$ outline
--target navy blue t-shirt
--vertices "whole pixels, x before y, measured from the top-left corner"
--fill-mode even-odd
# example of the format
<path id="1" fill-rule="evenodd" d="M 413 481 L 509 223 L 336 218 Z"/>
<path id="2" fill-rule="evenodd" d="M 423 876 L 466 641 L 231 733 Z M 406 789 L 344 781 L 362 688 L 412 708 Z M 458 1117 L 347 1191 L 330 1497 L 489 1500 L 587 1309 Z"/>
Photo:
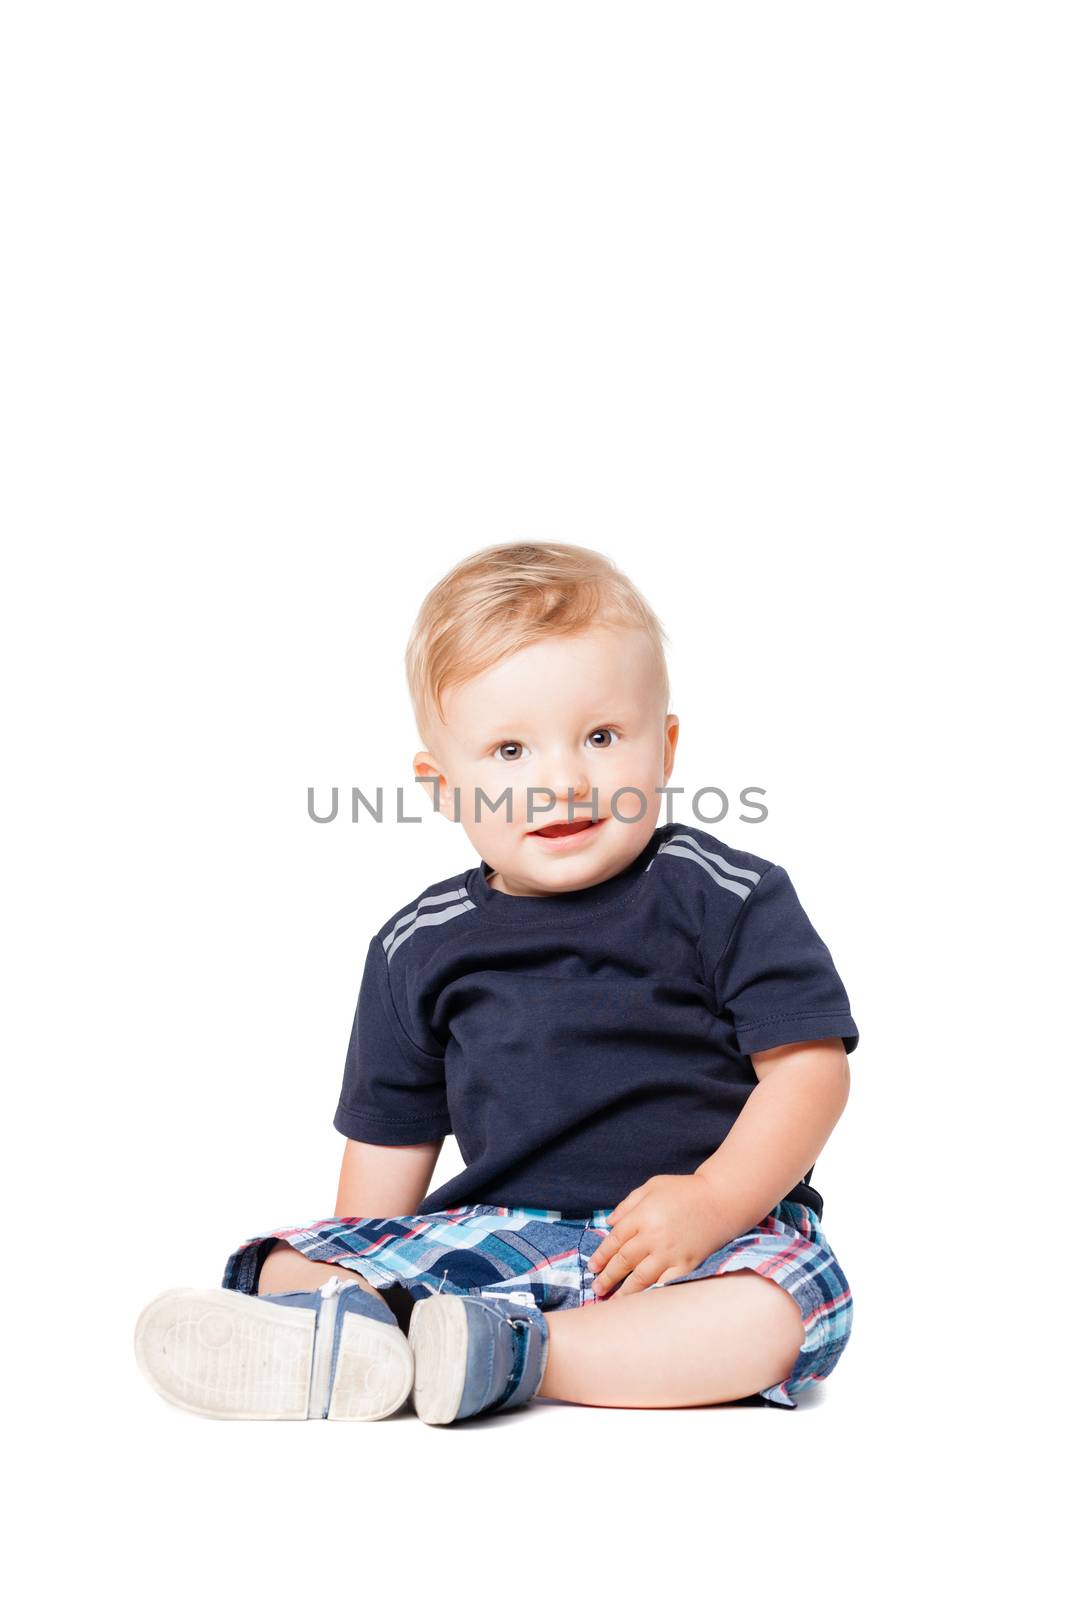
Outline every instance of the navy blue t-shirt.
<path id="1" fill-rule="evenodd" d="M 784 1044 L 837 1036 L 851 1052 L 859 1036 L 842 981 L 782 867 L 723 843 L 705 830 L 678 822 L 659 826 L 640 855 L 615 877 L 587 888 L 550 896 L 512 896 L 490 887 L 488 862 L 429 886 L 370 939 L 334 1125 L 346 1137 L 383 1146 L 434 1142 L 454 1132 L 466 1169 L 424 1198 L 420 1212 L 477 1204 L 556 1209 L 572 1217 L 611 1207 L 654 1174 L 691 1174 L 719 1147 L 758 1081 L 748 1055 Z M 822 1217 L 823 1197 L 804 1180 L 783 1197 L 809 1205 Z"/>

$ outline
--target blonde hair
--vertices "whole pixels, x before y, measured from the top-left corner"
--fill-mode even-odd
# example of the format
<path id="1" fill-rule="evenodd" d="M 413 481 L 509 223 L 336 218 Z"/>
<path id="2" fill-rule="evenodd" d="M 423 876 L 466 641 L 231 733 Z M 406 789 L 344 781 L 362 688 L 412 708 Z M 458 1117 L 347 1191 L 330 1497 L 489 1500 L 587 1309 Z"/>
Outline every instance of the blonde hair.
<path id="1" fill-rule="evenodd" d="M 641 627 L 652 642 L 662 673 L 665 701 L 671 693 L 664 647 L 670 641 L 661 623 L 637 589 L 609 558 L 591 549 L 564 543 L 516 542 L 482 548 L 456 565 L 436 584 L 423 601 L 406 648 L 405 662 L 408 685 L 420 737 L 426 742 L 434 713 L 443 721 L 443 692 L 470 680 L 527 645 L 546 637 L 572 634 L 596 624 Z"/>

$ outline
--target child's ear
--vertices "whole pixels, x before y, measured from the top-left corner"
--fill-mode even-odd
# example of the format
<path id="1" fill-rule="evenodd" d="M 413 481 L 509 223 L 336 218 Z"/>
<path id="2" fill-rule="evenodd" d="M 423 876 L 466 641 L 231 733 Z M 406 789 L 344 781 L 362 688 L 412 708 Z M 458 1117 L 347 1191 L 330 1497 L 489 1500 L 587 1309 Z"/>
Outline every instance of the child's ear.
<path id="1" fill-rule="evenodd" d="M 436 811 L 440 811 L 451 821 L 455 820 L 453 813 L 453 793 L 447 782 L 446 776 L 431 752 L 424 750 L 417 752 L 413 760 L 413 769 L 418 780 L 427 793 Z"/>
<path id="2" fill-rule="evenodd" d="M 672 772 L 675 758 L 680 724 L 677 715 L 671 714 L 666 717 L 665 731 L 664 777 L 668 778 Z"/>

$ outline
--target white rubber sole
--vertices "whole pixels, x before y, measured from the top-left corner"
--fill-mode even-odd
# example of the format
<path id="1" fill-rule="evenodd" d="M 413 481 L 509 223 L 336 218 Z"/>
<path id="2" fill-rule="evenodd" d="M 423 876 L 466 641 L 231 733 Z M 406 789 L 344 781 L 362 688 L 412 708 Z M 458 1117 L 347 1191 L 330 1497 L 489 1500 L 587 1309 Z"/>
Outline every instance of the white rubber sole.
<path id="1" fill-rule="evenodd" d="M 414 1385 L 412 1396 L 415 1410 L 421 1421 L 436 1425 L 453 1423 L 459 1410 L 465 1381 L 468 1343 L 467 1318 L 461 1295 L 433 1294 L 414 1302 L 408 1332 L 408 1341 L 414 1357 Z"/>
<path id="2" fill-rule="evenodd" d="M 307 1420 L 313 1366 L 315 1311 L 309 1308 L 283 1306 L 231 1290 L 178 1288 L 164 1293 L 144 1308 L 137 1322 L 134 1341 L 138 1365 L 149 1384 L 168 1402 L 203 1416 L 236 1420 Z M 411 1392 L 415 1369 L 411 1348 L 400 1328 L 357 1315 L 345 1316 L 327 1420 L 366 1421 L 382 1419 L 400 1408 Z"/>

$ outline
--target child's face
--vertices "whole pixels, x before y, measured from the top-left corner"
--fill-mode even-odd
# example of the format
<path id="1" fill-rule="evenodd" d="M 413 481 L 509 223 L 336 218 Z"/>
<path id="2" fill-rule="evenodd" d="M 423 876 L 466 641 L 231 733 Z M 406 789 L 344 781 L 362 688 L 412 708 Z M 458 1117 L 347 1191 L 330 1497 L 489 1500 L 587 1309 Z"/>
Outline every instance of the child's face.
<path id="1" fill-rule="evenodd" d="M 527 647 L 443 696 L 445 721 L 435 720 L 431 734 L 435 750 L 418 752 L 414 764 L 417 776 L 440 778 L 440 809 L 461 825 L 481 857 L 495 869 L 492 887 L 518 895 L 555 894 L 596 884 L 622 871 L 644 849 L 657 825 L 663 787 L 673 767 L 679 719 L 667 713 L 652 643 L 641 629 L 596 625 L 579 634 L 545 639 Z M 574 789 L 574 822 L 591 818 L 594 787 L 599 822 L 559 841 L 541 837 L 536 830 L 568 819 L 568 789 Z M 490 807 L 511 789 L 511 821 L 505 800 L 495 812 Z M 485 797 L 475 818 L 475 797 L 479 788 Z"/>

